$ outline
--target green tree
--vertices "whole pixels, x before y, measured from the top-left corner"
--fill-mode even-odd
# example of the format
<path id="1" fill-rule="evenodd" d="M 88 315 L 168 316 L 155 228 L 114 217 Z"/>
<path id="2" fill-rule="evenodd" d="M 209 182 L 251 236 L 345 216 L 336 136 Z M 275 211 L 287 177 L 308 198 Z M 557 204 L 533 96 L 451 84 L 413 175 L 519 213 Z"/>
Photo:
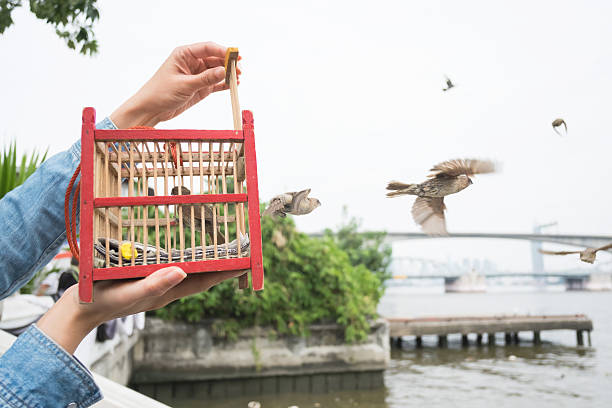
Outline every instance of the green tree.
<path id="1" fill-rule="evenodd" d="M 340 247 L 333 236 L 327 234 L 321 238 L 314 238 L 298 231 L 292 219 L 273 219 L 265 216 L 262 220 L 262 235 L 264 266 L 266 277 L 265 290 L 258 292 L 237 290 L 236 280 L 227 281 L 206 292 L 176 301 L 156 313 L 161 317 L 196 322 L 206 318 L 216 318 L 221 319 L 217 327 L 218 333 L 234 339 L 240 328 L 256 325 L 273 327 L 278 334 L 306 335 L 310 324 L 321 322 L 335 322 L 344 327 L 346 342 L 363 340 L 369 332 L 369 319 L 376 317 L 376 308 L 383 291 L 382 273 L 372 273 L 364 263 L 353 264 L 347 252 Z"/>
<path id="2" fill-rule="evenodd" d="M 351 264 L 355 266 L 363 265 L 369 270 L 374 273 L 383 281 L 388 280 L 391 276 L 389 269 L 391 258 L 392 250 L 390 246 L 384 243 L 386 232 L 369 232 L 359 233 L 358 230 L 362 222 L 354 217 L 348 217 L 347 209 L 344 207 L 343 222 L 335 232 L 330 229 L 325 230 L 324 235 L 334 240 L 338 246 L 348 254 Z"/>
<path id="3" fill-rule="evenodd" d="M 56 34 L 65 41 L 69 48 L 74 49 L 80 45 L 80 53 L 92 55 L 97 53 L 98 45 L 93 30 L 93 25 L 99 18 L 99 12 L 96 6 L 96 0 L 29 0 L 30 11 L 38 18 L 44 20 L 55 27 Z M 14 24 L 11 14 L 18 7 L 22 6 L 22 0 L 0 0 L 0 34 L 4 33 L 7 28 Z"/>

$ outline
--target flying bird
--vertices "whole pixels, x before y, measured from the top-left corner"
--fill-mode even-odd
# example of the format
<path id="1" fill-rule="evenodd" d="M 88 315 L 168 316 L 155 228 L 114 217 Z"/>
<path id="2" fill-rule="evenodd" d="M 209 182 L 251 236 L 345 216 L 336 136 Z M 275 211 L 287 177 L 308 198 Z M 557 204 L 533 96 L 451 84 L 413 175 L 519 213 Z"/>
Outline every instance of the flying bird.
<path id="1" fill-rule="evenodd" d="M 539 252 L 543 254 L 550 255 L 560 255 L 579 254 L 581 261 L 593 264 L 596 258 L 596 254 L 598 251 L 607 250 L 612 248 L 612 244 L 610 244 L 597 248 L 587 248 L 581 251 L 549 251 L 540 249 Z"/>
<path id="2" fill-rule="evenodd" d="M 211 204 L 181 204 L 182 212 L 182 219 L 185 226 L 191 228 L 191 209 L 193 206 L 194 212 L 194 227 L 198 230 L 202 230 L 202 220 L 201 216 L 202 212 L 202 205 L 204 208 L 205 225 L 205 230 L 212 242 L 213 238 L 213 209 Z M 217 225 L 217 243 L 226 243 L 225 238 L 220 229 L 220 225 Z M 181 195 L 190 195 L 191 193 L 187 187 L 181 186 Z M 179 195 L 179 186 L 175 186 L 171 191 L 171 195 Z"/>
<path id="3" fill-rule="evenodd" d="M 450 78 L 448 76 L 444 76 L 446 77 L 446 83 L 447 87 L 442 89 L 445 92 L 449 90 L 455 86 L 452 82 Z"/>
<path id="4" fill-rule="evenodd" d="M 312 189 L 308 189 L 298 192 L 289 192 L 278 195 L 274 197 L 262 215 L 286 217 L 286 214 L 299 215 L 304 215 L 310 213 L 317 207 L 321 206 L 321 202 L 317 199 L 308 197 L 308 196 Z"/>
<path id="5" fill-rule="evenodd" d="M 420 184 L 407 184 L 396 181 L 389 182 L 386 190 L 395 190 L 386 194 L 388 198 L 403 195 L 416 195 L 417 197 L 412 208 L 412 215 L 415 222 L 422 227 L 423 231 L 429 235 L 448 235 L 446 227 L 444 197 L 458 192 L 473 184 L 469 176 L 477 174 L 491 173 L 495 171 L 495 166 L 493 162 L 486 160 L 464 159 L 454 159 L 437 164 L 431 169 L 433 173 L 429 175 L 429 179 Z"/>
<path id="6" fill-rule="evenodd" d="M 566 123 L 563 119 L 559 118 L 556 118 L 552 123 L 553 130 L 559 135 L 561 136 L 561 133 L 556 129 L 562 125 L 565 127 L 565 131 L 567 134 L 567 127 Z"/>

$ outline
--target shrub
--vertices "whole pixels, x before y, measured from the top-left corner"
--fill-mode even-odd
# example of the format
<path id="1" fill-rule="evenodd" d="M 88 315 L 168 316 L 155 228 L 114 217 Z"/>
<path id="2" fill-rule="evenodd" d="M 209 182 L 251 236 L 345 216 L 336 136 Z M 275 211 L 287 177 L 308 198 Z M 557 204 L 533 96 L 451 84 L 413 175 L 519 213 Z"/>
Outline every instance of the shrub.
<path id="1" fill-rule="evenodd" d="M 271 326 L 280 334 L 307 335 L 310 324 L 335 322 L 344 327 L 346 342 L 363 341 L 369 332 L 369 319 L 376 317 L 376 308 L 384 289 L 383 280 L 386 275 L 391 253 L 390 248 L 381 248 L 384 234 L 370 236 L 356 232 L 358 224 L 354 219 L 334 233 L 328 230 L 322 238 L 314 238 L 297 231 L 292 218 L 274 219 L 263 217 L 262 223 L 263 258 L 266 277 L 264 291 L 237 290 L 237 280 L 226 281 L 207 292 L 197 294 L 177 301 L 158 311 L 157 315 L 167 319 L 177 319 L 196 322 L 206 318 L 223 319 L 216 327 L 218 333 L 230 339 L 235 339 L 240 329 L 256 325 Z"/>

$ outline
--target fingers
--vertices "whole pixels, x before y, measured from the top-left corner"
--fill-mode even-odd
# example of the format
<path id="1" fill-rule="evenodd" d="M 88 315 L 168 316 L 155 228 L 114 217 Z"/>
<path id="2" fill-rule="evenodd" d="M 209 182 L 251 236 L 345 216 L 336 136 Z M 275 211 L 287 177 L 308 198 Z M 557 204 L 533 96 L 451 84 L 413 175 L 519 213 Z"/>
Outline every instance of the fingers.
<path id="1" fill-rule="evenodd" d="M 206 291 L 225 280 L 235 278 L 247 272 L 245 271 L 225 271 L 221 272 L 211 272 L 195 274 L 191 275 L 177 286 L 169 290 L 164 296 L 166 303 L 189 295 Z"/>
<path id="2" fill-rule="evenodd" d="M 122 300 L 128 303 L 133 302 L 150 297 L 158 297 L 163 295 L 184 280 L 187 274 L 177 267 L 169 267 L 158 270 L 144 279 L 132 282 L 122 288 L 126 291 L 122 295 Z"/>
<path id="3" fill-rule="evenodd" d="M 208 69 L 201 73 L 196 75 L 191 75 L 187 76 L 187 81 L 191 87 L 195 90 L 203 88 L 209 88 L 213 87 L 217 84 L 225 79 L 225 70 L 223 66 L 220 66 Z"/>
<path id="4" fill-rule="evenodd" d="M 212 92 L 216 92 L 229 89 L 229 85 L 224 82 L 226 81 L 223 81 L 218 83 L 213 87 Z"/>
<path id="5" fill-rule="evenodd" d="M 224 66 L 225 64 L 225 60 L 224 58 L 214 57 L 209 57 L 204 59 L 204 64 L 205 62 L 206 67 L 210 68 L 220 66 Z M 237 74 L 241 76 L 242 72 L 240 64 L 237 64 L 236 69 Z"/>
<path id="6" fill-rule="evenodd" d="M 188 45 L 183 47 L 197 58 L 201 58 L 214 57 L 224 58 L 226 53 L 227 48 L 213 42 L 201 42 Z"/>

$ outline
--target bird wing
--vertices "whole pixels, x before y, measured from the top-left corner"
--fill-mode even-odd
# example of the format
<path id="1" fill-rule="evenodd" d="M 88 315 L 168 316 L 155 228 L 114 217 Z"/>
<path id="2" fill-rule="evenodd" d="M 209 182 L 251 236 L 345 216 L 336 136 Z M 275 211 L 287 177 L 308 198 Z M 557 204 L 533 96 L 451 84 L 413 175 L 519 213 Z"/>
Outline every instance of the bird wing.
<path id="1" fill-rule="evenodd" d="M 495 164 L 491 161 L 487 160 L 469 159 L 454 159 L 440 163 L 434 166 L 429 170 L 433 172 L 429 177 L 454 177 L 463 174 L 470 176 L 477 174 L 491 173 L 495 171 Z"/>
<path id="2" fill-rule="evenodd" d="M 612 248 L 612 243 L 610 244 L 608 244 L 604 246 L 600 247 L 596 249 L 595 248 L 595 252 L 603 250 L 607 250 L 611 248 Z"/>
<path id="3" fill-rule="evenodd" d="M 303 190 L 296 193 L 293 193 L 293 197 L 290 206 L 291 209 L 295 209 L 299 208 L 299 204 L 308 196 L 311 191 L 310 187 L 309 189 Z"/>
<path id="4" fill-rule="evenodd" d="M 551 251 L 539 249 L 539 251 L 541 254 L 552 255 L 563 255 L 576 254 L 580 254 L 581 251 Z"/>
<path id="5" fill-rule="evenodd" d="M 444 212 L 446 209 L 442 197 L 417 197 L 412 208 L 412 215 L 415 222 L 422 227 L 424 233 L 431 235 L 448 235 L 446 227 L 445 216 Z"/>
<path id="6" fill-rule="evenodd" d="M 274 197 L 271 201 L 267 208 L 264 211 L 262 215 L 264 216 L 268 215 L 271 216 L 276 215 L 284 209 L 284 205 L 282 199 L 279 197 Z"/>

